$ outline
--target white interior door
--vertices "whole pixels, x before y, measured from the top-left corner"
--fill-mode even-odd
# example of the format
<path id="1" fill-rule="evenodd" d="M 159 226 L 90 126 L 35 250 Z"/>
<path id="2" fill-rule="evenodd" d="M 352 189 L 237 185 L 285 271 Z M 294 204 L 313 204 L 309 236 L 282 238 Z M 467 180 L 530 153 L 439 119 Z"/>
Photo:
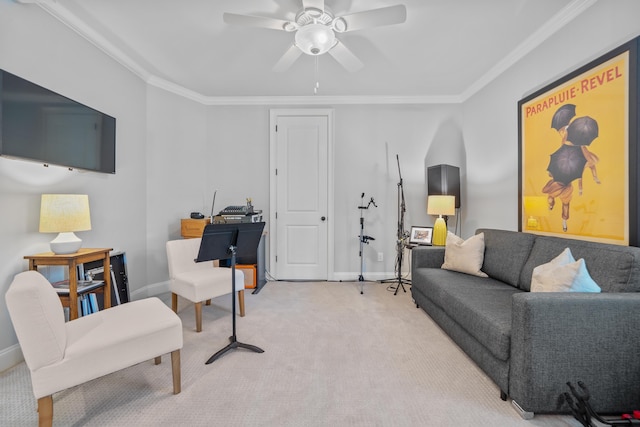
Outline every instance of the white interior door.
<path id="1" fill-rule="evenodd" d="M 330 136 L 331 116 L 327 114 L 314 114 L 309 110 L 292 111 L 274 111 L 272 117 L 272 165 L 273 171 L 272 184 L 271 267 L 271 273 L 279 280 L 328 280 L 329 240 L 329 182 Z"/>

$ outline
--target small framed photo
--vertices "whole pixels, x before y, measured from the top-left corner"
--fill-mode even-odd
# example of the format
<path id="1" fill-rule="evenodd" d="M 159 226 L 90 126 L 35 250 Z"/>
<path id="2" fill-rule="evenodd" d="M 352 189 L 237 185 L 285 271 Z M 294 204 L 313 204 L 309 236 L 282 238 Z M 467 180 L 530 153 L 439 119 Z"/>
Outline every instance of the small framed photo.
<path id="1" fill-rule="evenodd" d="M 432 240 L 433 228 L 431 227 L 412 226 L 411 228 L 409 240 L 409 244 L 428 245 L 432 245 Z"/>

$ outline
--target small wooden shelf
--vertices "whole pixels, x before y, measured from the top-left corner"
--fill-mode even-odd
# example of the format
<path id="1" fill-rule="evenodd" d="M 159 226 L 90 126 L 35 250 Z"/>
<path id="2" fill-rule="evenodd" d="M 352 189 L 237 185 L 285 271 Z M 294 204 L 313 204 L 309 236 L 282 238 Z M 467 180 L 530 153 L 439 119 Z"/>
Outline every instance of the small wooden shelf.
<path id="1" fill-rule="evenodd" d="M 78 305 L 77 272 L 77 266 L 91 261 L 102 260 L 103 264 L 104 272 L 110 272 L 110 252 L 113 248 L 81 248 L 78 252 L 71 254 L 56 254 L 49 252 L 25 256 L 23 257 L 29 261 L 29 270 L 37 270 L 39 265 L 57 265 L 68 266 L 69 284 L 69 292 L 67 296 L 63 295 L 59 295 L 64 306 L 69 306 L 70 320 L 78 319 L 79 315 Z M 104 287 L 101 288 L 104 295 L 104 305 L 105 309 L 111 307 L 111 283 L 110 274 L 104 274 Z"/>

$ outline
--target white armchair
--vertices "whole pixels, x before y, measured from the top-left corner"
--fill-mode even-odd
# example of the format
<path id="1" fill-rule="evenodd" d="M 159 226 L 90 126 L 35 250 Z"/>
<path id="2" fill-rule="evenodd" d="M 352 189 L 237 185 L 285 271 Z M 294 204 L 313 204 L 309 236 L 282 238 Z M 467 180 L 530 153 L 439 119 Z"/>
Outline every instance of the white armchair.
<path id="1" fill-rule="evenodd" d="M 177 313 L 179 295 L 195 304 L 196 328 L 197 333 L 202 330 L 202 302 L 205 301 L 206 305 L 210 305 L 211 299 L 231 292 L 232 286 L 232 269 L 214 266 L 213 262 L 196 262 L 202 238 L 193 238 L 168 241 L 166 247 L 170 280 L 170 289 L 172 293 L 172 310 Z M 235 289 L 238 293 L 239 312 L 241 317 L 245 316 L 244 293 L 244 275 L 241 270 L 236 269 Z"/>
<path id="2" fill-rule="evenodd" d="M 181 392 L 180 365 L 180 350 L 183 346 L 182 325 L 180 318 L 157 298 L 149 298 L 117 306 L 65 323 L 63 307 L 57 294 L 49 282 L 38 271 L 27 271 L 16 275 L 5 296 L 7 306 L 27 365 L 30 371 L 33 390 L 38 406 L 39 426 L 51 426 L 53 417 L 52 394 L 153 358 L 158 365 L 162 354 L 171 353 L 173 384 L 173 394 Z"/>

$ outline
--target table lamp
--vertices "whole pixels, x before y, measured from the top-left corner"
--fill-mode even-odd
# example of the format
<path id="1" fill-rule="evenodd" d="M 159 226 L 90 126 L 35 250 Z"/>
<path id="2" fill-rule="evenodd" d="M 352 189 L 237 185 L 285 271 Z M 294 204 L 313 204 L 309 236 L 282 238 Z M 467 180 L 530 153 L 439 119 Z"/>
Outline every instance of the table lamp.
<path id="1" fill-rule="evenodd" d="M 539 230 L 541 227 L 540 220 L 544 217 L 548 215 L 549 208 L 548 207 L 548 201 L 546 196 L 524 196 L 524 213 L 527 219 L 526 226 L 527 229 Z"/>
<path id="2" fill-rule="evenodd" d="M 430 215 L 438 215 L 433 228 L 432 244 L 436 246 L 442 246 L 446 245 L 447 229 L 446 223 L 442 215 L 448 216 L 455 215 L 455 196 L 451 195 L 429 195 L 427 203 L 427 213 Z"/>
<path id="3" fill-rule="evenodd" d="M 41 205 L 39 231 L 43 233 L 59 233 L 55 239 L 50 242 L 50 249 L 56 254 L 69 254 L 77 252 L 82 245 L 82 240 L 77 237 L 74 233 L 76 231 L 82 231 L 91 230 L 90 212 L 89 208 L 88 195 L 68 194 L 43 194 L 41 198 Z"/>

